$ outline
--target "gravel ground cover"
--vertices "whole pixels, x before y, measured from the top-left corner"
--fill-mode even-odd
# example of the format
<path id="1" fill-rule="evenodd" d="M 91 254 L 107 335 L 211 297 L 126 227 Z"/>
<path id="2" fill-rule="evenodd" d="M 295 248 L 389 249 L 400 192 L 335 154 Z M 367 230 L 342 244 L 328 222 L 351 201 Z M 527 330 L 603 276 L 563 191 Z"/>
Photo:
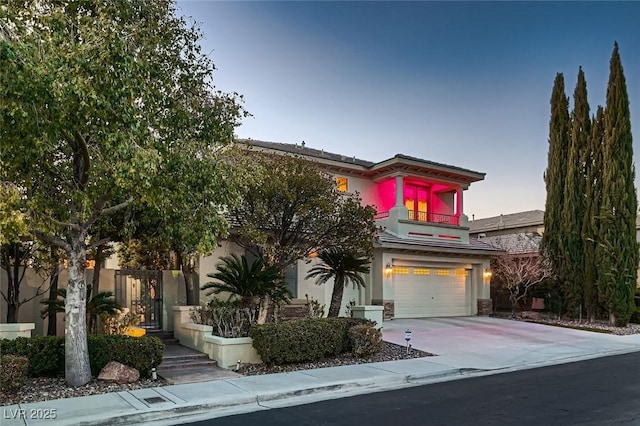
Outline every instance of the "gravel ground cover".
<path id="1" fill-rule="evenodd" d="M 75 397 L 161 386 L 167 385 L 162 379 L 154 381 L 146 379 L 135 383 L 122 385 L 100 381 L 95 379 L 86 385 L 76 388 L 67 386 L 63 377 L 56 377 L 50 378 L 40 377 L 38 378 L 30 378 L 24 388 L 18 394 L 6 394 L 0 390 L 0 405 L 4 406 L 13 404 L 44 401 L 49 400 Z M 263 365 L 251 366 L 243 366 L 239 372 L 244 375 L 272 374 L 272 373 L 346 365 L 424 357 L 432 354 L 412 349 L 407 356 L 406 349 L 407 348 L 383 341 L 383 347 L 380 353 L 366 358 L 358 358 L 348 354 L 326 359 L 311 363 L 301 363 L 278 366 L 267 367 Z"/>

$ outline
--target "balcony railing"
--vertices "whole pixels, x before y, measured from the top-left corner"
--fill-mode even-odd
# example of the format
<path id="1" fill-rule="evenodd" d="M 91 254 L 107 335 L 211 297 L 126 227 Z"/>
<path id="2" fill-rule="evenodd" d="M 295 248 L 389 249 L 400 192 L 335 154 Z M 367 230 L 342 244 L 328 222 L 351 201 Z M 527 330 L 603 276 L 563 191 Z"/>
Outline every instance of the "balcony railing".
<path id="1" fill-rule="evenodd" d="M 424 211 L 415 211 L 409 210 L 409 220 L 422 222 L 438 223 L 459 226 L 459 218 L 458 216 L 440 213 L 436 213 Z"/>

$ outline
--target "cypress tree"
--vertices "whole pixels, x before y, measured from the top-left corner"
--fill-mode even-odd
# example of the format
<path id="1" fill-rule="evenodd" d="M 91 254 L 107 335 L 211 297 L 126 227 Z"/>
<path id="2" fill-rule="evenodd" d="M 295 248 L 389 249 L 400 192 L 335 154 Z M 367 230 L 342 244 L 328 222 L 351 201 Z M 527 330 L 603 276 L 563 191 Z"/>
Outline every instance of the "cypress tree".
<path id="1" fill-rule="evenodd" d="M 570 312 L 582 314 L 583 303 L 584 255 L 582 237 L 582 229 L 585 213 L 586 199 L 585 201 L 586 181 L 585 170 L 586 156 L 589 150 L 588 142 L 590 137 L 591 126 L 589 105 L 587 99 L 587 90 L 585 76 L 580 66 L 574 96 L 574 107 L 571 117 L 570 137 L 564 193 L 564 202 L 561 221 L 562 225 L 563 237 L 560 242 L 562 255 L 565 262 L 565 283 L 564 289 L 565 301 Z"/>
<path id="2" fill-rule="evenodd" d="M 563 73 L 558 73 L 555 79 L 551 99 L 551 116 L 549 128 L 549 140 L 548 165 L 544 176 L 547 194 L 545 207 L 544 222 L 545 231 L 543 235 L 540 247 L 541 254 L 549 259 L 560 283 L 564 281 L 563 262 L 563 257 L 561 252 L 563 236 L 562 215 L 563 210 L 569 140 L 569 123 L 568 100 L 565 94 Z"/>
<path id="3" fill-rule="evenodd" d="M 604 109 L 598 105 L 597 113 L 593 119 L 589 141 L 589 147 L 585 164 L 586 179 L 585 186 L 585 212 L 583 220 L 583 242 L 584 252 L 583 297 L 588 320 L 593 322 L 598 314 L 598 290 L 597 286 L 598 276 L 598 269 L 596 261 L 596 250 L 599 228 L 599 218 L 602 195 L 602 148 L 604 136 Z"/>
<path id="4" fill-rule="evenodd" d="M 638 250 L 635 225 L 637 206 L 637 197 L 634 182 L 635 172 L 633 162 L 633 152 L 629 105 L 625 79 L 618 50 L 618 45 L 615 43 L 610 63 L 610 72 L 604 116 L 605 132 L 603 150 L 603 171 L 602 202 L 600 212 L 601 219 L 598 242 L 606 250 L 601 250 L 597 259 L 599 270 L 599 287 L 604 290 L 602 300 L 609 314 L 610 324 L 626 325 L 633 310 L 633 298 L 636 285 L 638 261 Z"/>

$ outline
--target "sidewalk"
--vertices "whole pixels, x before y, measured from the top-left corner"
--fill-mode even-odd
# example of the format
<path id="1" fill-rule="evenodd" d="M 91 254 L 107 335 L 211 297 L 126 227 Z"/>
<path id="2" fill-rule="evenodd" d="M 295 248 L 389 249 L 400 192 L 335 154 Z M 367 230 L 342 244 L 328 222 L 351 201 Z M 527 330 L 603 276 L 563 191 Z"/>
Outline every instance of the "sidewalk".
<path id="1" fill-rule="evenodd" d="M 481 353 L 451 353 L 433 357 L 327 368 L 258 376 L 251 376 L 122 392 L 1 407 L 0 422 L 1 426 L 26 425 L 124 425 L 152 423 L 156 425 L 170 425 L 239 413 L 280 407 L 443 381 L 571 362 L 605 356 L 640 351 L 640 335 L 626 336 L 599 335 L 595 333 L 577 332 L 579 337 L 568 346 L 552 345 L 541 342 L 537 347 L 488 348 Z M 395 330 L 389 330 L 389 337 L 394 337 Z M 385 332 L 385 340 L 390 340 Z"/>

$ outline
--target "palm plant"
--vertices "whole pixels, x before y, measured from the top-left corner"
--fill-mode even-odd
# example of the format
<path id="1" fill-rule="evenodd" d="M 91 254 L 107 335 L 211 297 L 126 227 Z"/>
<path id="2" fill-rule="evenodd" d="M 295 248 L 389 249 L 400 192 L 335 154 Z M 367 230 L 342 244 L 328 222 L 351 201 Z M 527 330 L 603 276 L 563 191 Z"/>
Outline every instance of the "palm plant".
<path id="1" fill-rule="evenodd" d="M 92 287 L 87 285 L 86 312 L 86 316 L 87 330 L 94 334 L 97 332 L 97 319 L 101 314 L 114 315 L 119 312 L 122 308 L 115 300 L 113 292 L 107 291 L 98 293 L 92 297 Z M 41 318 L 44 319 L 51 315 L 54 315 L 61 312 L 65 313 L 66 289 L 62 288 L 57 290 L 58 299 L 53 300 L 49 299 L 42 300 L 41 304 L 46 305 L 41 312 Z"/>
<path id="2" fill-rule="evenodd" d="M 209 296 L 226 292 L 230 293 L 228 300 L 239 299 L 243 307 L 255 307 L 259 305 L 263 310 L 270 300 L 278 304 L 284 302 L 288 302 L 292 295 L 285 282 L 281 271 L 275 265 L 267 265 L 261 257 L 253 261 L 250 266 L 245 254 L 239 257 L 233 253 L 230 257 L 223 257 L 217 267 L 217 272 L 208 274 L 208 278 L 213 278 L 218 281 L 208 282 L 201 287 L 202 290 L 211 290 L 205 294 Z"/>
<path id="3" fill-rule="evenodd" d="M 328 313 L 328 317 L 337 317 L 339 313 L 343 298 L 344 288 L 347 284 L 351 283 L 355 286 L 362 287 L 366 286 L 362 274 L 366 274 L 370 271 L 368 258 L 358 257 L 351 252 L 346 251 L 339 248 L 330 248 L 319 252 L 318 257 L 323 263 L 312 267 L 304 279 L 316 278 L 316 285 L 321 285 L 333 279 L 334 283 L 330 306 Z"/>

